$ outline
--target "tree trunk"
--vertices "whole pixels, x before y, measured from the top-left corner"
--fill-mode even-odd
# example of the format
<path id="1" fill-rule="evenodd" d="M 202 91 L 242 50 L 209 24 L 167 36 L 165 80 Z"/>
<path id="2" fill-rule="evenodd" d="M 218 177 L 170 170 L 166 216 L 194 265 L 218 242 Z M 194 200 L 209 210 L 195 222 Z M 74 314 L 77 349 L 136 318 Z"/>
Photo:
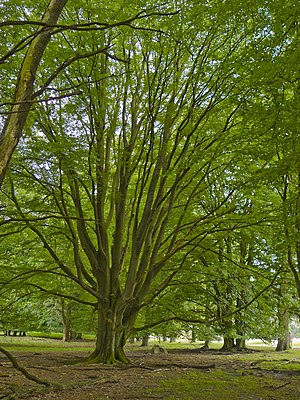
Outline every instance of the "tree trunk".
<path id="1" fill-rule="evenodd" d="M 20 138 L 29 112 L 32 104 L 34 84 L 37 70 L 42 59 L 43 54 L 50 39 L 53 27 L 45 29 L 44 27 L 40 27 L 37 32 L 37 36 L 32 40 L 24 58 L 19 74 L 15 92 L 14 101 L 12 104 L 11 112 L 7 118 L 0 136 L 0 185 L 1 187 L 10 160 L 14 150 Z M 43 17 L 42 22 L 51 25 L 55 25 L 64 7 L 68 0 L 51 0 Z"/>
<path id="2" fill-rule="evenodd" d="M 143 347 L 147 347 L 149 344 L 149 335 L 146 335 L 142 336 L 142 342 L 141 346 Z"/>
<path id="3" fill-rule="evenodd" d="M 69 325 L 64 325 L 63 328 L 63 342 L 69 342 L 71 340 L 71 336 L 70 327 Z"/>
<path id="4" fill-rule="evenodd" d="M 70 341 L 72 339 L 71 326 L 71 317 L 72 305 L 69 303 L 66 304 L 64 299 L 61 299 L 61 313 L 63 329 L 63 341 L 66 342 Z"/>
<path id="5" fill-rule="evenodd" d="M 284 351 L 288 349 L 288 347 L 287 340 L 280 338 L 279 338 L 277 343 L 276 350 L 277 351 Z"/>
<path id="6" fill-rule="evenodd" d="M 289 318 L 288 311 L 284 310 L 279 317 L 280 318 L 279 323 L 280 334 L 276 348 L 276 351 L 284 351 L 290 348 L 290 341 L 289 322 Z"/>
<path id="7" fill-rule="evenodd" d="M 195 343 L 197 338 L 197 335 L 195 325 L 193 325 L 191 329 L 191 343 Z"/>
<path id="8" fill-rule="evenodd" d="M 234 339 L 229 337 L 225 337 L 223 338 L 224 342 L 222 348 L 219 350 L 224 351 L 232 351 L 234 348 Z"/>
<path id="9" fill-rule="evenodd" d="M 278 304 L 278 326 L 279 330 L 278 341 L 276 351 L 283 351 L 288 349 L 290 340 L 289 325 L 289 314 L 287 300 L 287 286 L 286 277 L 283 276 L 281 281 L 278 293 L 279 297 Z"/>
<path id="10" fill-rule="evenodd" d="M 96 340 L 96 345 L 94 350 L 87 360 L 91 363 L 116 364 L 122 363 L 127 364 L 131 362 L 124 352 L 124 347 L 128 336 L 128 331 L 125 326 L 121 325 L 123 318 L 116 309 L 109 307 L 103 302 L 98 305 L 98 320 Z"/>
<path id="11" fill-rule="evenodd" d="M 96 345 L 94 350 L 88 359 L 89 364 L 90 363 L 117 364 L 121 363 L 126 364 L 130 363 L 130 359 L 126 355 L 124 351 L 125 341 L 126 343 L 125 334 L 123 333 L 117 332 L 112 325 L 109 323 L 98 328 L 97 333 Z"/>
<path id="12" fill-rule="evenodd" d="M 203 345 L 200 349 L 203 350 L 209 350 L 209 344 L 210 340 L 208 339 L 206 339 Z"/>
<path id="13" fill-rule="evenodd" d="M 236 341 L 236 346 L 237 350 L 246 350 L 247 346 L 246 348 L 246 339 L 244 338 L 237 338 Z"/>

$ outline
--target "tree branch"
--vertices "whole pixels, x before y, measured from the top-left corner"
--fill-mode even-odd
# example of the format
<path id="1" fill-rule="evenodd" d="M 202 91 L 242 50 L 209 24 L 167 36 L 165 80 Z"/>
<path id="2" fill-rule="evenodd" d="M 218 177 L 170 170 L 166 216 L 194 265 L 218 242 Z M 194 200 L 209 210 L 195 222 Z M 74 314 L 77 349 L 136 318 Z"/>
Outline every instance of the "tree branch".
<path id="1" fill-rule="evenodd" d="M 1 347 L 0 348 L 0 352 L 2 353 L 10 360 L 16 370 L 17 369 L 24 376 L 29 380 L 33 381 L 41 385 L 44 385 L 48 387 L 52 386 L 61 387 L 61 386 L 56 384 L 54 385 L 49 382 L 49 381 L 41 379 L 30 373 L 22 366 L 19 363 L 15 357 L 9 352 L 5 349 Z"/>

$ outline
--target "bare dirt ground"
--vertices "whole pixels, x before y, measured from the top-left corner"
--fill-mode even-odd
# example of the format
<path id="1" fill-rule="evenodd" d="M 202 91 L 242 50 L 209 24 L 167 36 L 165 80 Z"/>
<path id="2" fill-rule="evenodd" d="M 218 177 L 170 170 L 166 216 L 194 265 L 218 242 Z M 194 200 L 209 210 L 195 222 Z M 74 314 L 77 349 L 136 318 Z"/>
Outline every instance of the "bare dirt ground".
<path id="1" fill-rule="evenodd" d="M 225 355 L 214 351 L 205 352 L 196 350 L 175 350 L 165 354 L 152 354 L 147 350 L 129 350 L 127 353 L 133 361 L 132 365 L 116 367 L 100 365 L 93 365 L 84 363 L 87 352 L 80 351 L 64 352 L 13 352 L 14 356 L 33 374 L 61 386 L 47 388 L 26 379 L 21 373 L 14 369 L 10 362 L 4 355 L 0 353 L 0 399 L 43 400 L 89 400 L 114 399 L 118 400 L 133 399 L 183 399 L 181 394 L 179 398 L 173 393 L 160 390 L 162 380 L 171 382 L 175 379 L 182 379 L 192 371 L 196 374 L 208 374 L 212 371 L 221 370 L 231 371 L 232 373 L 253 370 L 253 374 L 274 375 L 274 371 L 263 371 L 251 362 L 246 362 L 243 356 L 239 362 L 236 356 Z M 290 373 L 285 376 L 281 375 L 280 380 L 274 379 L 274 385 L 270 389 L 270 395 L 263 397 L 246 397 L 254 400 L 275 399 L 272 395 L 280 387 L 281 399 L 300 398 L 300 390 L 298 382 L 299 375 Z M 224 397 L 218 397 L 218 400 L 232 400 L 224 394 Z M 296 390 L 299 397 L 288 397 L 292 390 L 294 396 Z M 199 394 L 193 398 L 207 400 Z M 188 400 L 193 397 L 184 397 Z"/>

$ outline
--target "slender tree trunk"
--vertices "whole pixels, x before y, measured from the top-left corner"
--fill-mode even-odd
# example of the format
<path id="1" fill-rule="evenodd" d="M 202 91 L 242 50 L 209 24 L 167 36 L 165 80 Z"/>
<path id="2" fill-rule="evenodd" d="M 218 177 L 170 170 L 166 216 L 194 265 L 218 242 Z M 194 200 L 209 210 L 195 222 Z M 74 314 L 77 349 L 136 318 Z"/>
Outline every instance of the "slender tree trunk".
<path id="1" fill-rule="evenodd" d="M 232 305 L 232 290 L 231 286 L 226 283 L 223 286 L 221 283 L 221 290 L 217 287 L 215 288 L 217 296 L 217 298 L 221 300 L 221 303 L 218 303 L 217 306 L 218 311 L 217 312 L 218 317 L 225 317 L 230 313 Z M 225 319 L 221 322 L 221 326 L 223 337 L 223 345 L 220 351 L 231 351 L 234 347 L 234 340 L 231 336 L 230 332 L 232 331 L 233 325 L 233 321 L 230 319 Z M 230 260 L 232 257 L 232 240 L 229 234 L 224 241 L 219 242 L 219 252 L 218 256 L 219 258 L 220 274 L 225 262 L 225 252 L 224 243 L 226 248 L 226 258 Z"/>
<path id="2" fill-rule="evenodd" d="M 19 74 L 12 107 L 9 115 L 0 134 L 0 188 L 4 179 L 9 162 L 14 151 L 22 134 L 25 123 L 32 104 L 34 84 L 37 70 L 42 59 L 43 55 L 51 36 L 51 32 L 53 28 L 40 27 L 35 38 L 31 43 L 24 58 Z M 55 25 L 62 11 L 68 0 L 50 0 L 49 4 L 43 17 L 41 22 L 51 25 Z"/>
<path id="3" fill-rule="evenodd" d="M 69 342 L 71 339 L 71 334 L 70 325 L 67 324 L 63 324 L 63 342 Z"/>
<path id="4" fill-rule="evenodd" d="M 196 333 L 195 325 L 193 325 L 191 329 L 191 343 L 195 343 L 196 341 L 197 334 Z"/>
<path id="5" fill-rule="evenodd" d="M 206 339 L 203 345 L 200 349 L 203 350 L 209 350 L 209 344 L 210 340 L 208 339 Z"/>
<path id="6" fill-rule="evenodd" d="M 278 289 L 278 323 L 279 333 L 277 346 L 275 351 L 283 351 L 289 349 L 289 313 L 288 309 L 287 288 L 288 288 L 287 277 L 283 274 L 280 281 L 280 285 Z"/>
<path id="7" fill-rule="evenodd" d="M 70 341 L 72 339 L 71 326 L 71 309 L 72 307 L 70 303 L 65 304 L 65 302 L 63 298 L 61 301 L 61 311 L 63 330 L 63 341 L 66 342 Z"/>
<path id="8" fill-rule="evenodd" d="M 141 346 L 143 347 L 147 347 L 149 344 L 149 335 L 144 335 L 142 338 L 142 342 Z"/>
<path id="9" fill-rule="evenodd" d="M 244 311 L 241 311 L 236 314 L 235 319 L 235 329 L 237 333 L 238 337 L 236 340 L 236 350 L 246 350 L 245 326 L 244 315 Z M 241 234 L 240 241 L 240 265 L 252 265 L 253 261 L 253 252 L 251 244 L 246 239 L 245 235 Z M 237 308 L 242 309 L 245 304 L 245 290 L 241 289 L 237 298 L 236 303 Z M 247 280 L 244 280 L 245 287 L 248 284 Z"/>
<path id="10" fill-rule="evenodd" d="M 284 351 L 290 348 L 290 343 L 289 322 L 288 310 L 285 310 L 280 314 L 279 319 L 279 325 L 280 335 L 278 339 L 277 348 L 276 346 L 276 351 Z"/>

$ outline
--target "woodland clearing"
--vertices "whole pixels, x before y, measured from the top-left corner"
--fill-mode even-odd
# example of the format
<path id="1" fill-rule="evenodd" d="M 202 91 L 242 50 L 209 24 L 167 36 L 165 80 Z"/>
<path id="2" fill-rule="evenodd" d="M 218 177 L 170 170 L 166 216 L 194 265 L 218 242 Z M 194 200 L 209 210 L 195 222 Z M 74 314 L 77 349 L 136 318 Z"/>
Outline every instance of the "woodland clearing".
<path id="1" fill-rule="evenodd" d="M 3 354 L 0 355 L 0 399 L 60 400 L 147 399 L 160 399 L 169 400 L 173 399 L 238 400 L 278 400 L 282 399 L 295 400 L 300 398 L 299 376 L 300 372 L 300 348 L 278 353 L 271 349 L 263 350 L 259 348 L 240 353 L 221 353 L 217 350 L 201 351 L 199 344 L 191 346 L 174 343 L 166 345 L 168 353 L 152 354 L 151 347 L 143 348 L 136 344 L 127 346 L 127 353 L 133 362 L 129 366 L 111 366 L 85 363 L 85 359 L 92 348 L 92 343 L 80 342 L 64 344 L 53 340 L 33 340 L 16 339 L 5 343 L 6 348 L 33 374 L 43 379 L 47 379 L 52 385 L 48 387 L 42 386 L 28 380 L 17 371 Z"/>

